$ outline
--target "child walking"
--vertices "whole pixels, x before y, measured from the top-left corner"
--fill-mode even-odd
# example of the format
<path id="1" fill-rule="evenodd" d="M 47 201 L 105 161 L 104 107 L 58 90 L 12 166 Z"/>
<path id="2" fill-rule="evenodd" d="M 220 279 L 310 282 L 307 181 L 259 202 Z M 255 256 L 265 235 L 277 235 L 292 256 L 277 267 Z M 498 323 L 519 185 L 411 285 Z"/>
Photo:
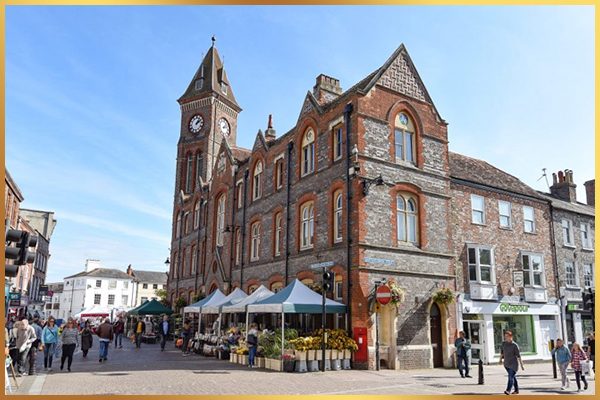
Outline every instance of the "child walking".
<path id="1" fill-rule="evenodd" d="M 585 385 L 583 390 L 587 390 L 588 386 L 585 376 L 582 372 L 582 361 L 586 361 L 588 359 L 585 353 L 577 342 L 575 342 L 572 347 L 571 354 L 571 365 L 575 372 L 575 376 L 578 389 L 577 392 L 581 392 L 581 379 Z"/>

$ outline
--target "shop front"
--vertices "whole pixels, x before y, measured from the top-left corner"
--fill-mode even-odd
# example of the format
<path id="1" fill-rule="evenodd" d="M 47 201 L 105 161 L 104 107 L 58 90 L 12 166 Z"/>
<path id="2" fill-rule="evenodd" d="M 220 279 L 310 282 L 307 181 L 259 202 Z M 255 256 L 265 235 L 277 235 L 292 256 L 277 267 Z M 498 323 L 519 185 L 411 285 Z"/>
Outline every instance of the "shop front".
<path id="1" fill-rule="evenodd" d="M 472 363 L 477 363 L 481 359 L 486 364 L 499 362 L 500 350 L 503 339 L 504 332 L 508 330 L 512 331 L 514 340 L 519 346 L 524 360 L 531 359 L 552 359 L 547 342 L 560 336 L 560 309 L 558 305 L 554 304 L 526 303 L 522 302 L 490 302 L 463 300 L 461 304 L 463 331 L 472 344 Z"/>

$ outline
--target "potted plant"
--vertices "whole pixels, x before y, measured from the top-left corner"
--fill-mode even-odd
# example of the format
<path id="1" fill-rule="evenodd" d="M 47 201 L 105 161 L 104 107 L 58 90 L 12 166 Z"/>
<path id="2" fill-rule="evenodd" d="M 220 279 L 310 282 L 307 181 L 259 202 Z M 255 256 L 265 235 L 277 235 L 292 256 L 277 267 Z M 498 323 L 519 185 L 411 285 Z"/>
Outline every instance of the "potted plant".
<path id="1" fill-rule="evenodd" d="M 294 372 L 296 360 L 294 355 L 292 354 L 284 354 L 281 359 L 283 364 L 283 371 L 286 372 Z"/>
<path id="2" fill-rule="evenodd" d="M 454 302 L 454 294 L 451 289 L 447 288 L 442 288 L 437 291 L 436 291 L 432 297 L 432 300 L 437 303 L 444 305 L 448 305 Z"/>

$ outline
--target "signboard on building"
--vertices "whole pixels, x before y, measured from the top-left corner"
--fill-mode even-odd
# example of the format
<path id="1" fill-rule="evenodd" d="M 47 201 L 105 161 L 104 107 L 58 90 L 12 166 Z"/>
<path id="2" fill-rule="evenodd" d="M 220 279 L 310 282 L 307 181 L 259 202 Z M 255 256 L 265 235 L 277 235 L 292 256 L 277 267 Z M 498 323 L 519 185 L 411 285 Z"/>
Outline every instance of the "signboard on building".
<path id="1" fill-rule="evenodd" d="M 42 296 L 47 296 L 48 294 L 48 286 L 46 285 L 41 285 L 39 288 L 39 295 Z"/>
<path id="2" fill-rule="evenodd" d="M 580 304 L 574 303 L 570 303 L 572 304 L 567 304 L 567 311 L 573 312 L 574 311 L 581 311 L 582 309 Z"/>
<path id="3" fill-rule="evenodd" d="M 506 313 L 528 313 L 529 309 L 529 304 L 519 304 L 501 303 L 499 306 L 499 311 Z"/>
<path id="4" fill-rule="evenodd" d="M 513 271 L 513 284 L 515 288 L 523 287 L 523 283 L 524 279 L 523 271 Z"/>
<path id="5" fill-rule="evenodd" d="M 20 301 L 21 297 L 21 293 L 11 292 L 8 297 L 11 301 L 15 300 L 16 301 Z"/>
<path id="6" fill-rule="evenodd" d="M 326 268 L 334 266 L 335 263 L 332 261 L 328 261 L 324 262 L 312 264 L 310 266 L 311 269 L 319 269 Z"/>
<path id="7" fill-rule="evenodd" d="M 373 257 L 365 257 L 364 260 L 366 263 L 375 264 L 382 264 L 384 265 L 391 266 L 395 265 L 394 261 L 390 259 L 379 258 Z"/>

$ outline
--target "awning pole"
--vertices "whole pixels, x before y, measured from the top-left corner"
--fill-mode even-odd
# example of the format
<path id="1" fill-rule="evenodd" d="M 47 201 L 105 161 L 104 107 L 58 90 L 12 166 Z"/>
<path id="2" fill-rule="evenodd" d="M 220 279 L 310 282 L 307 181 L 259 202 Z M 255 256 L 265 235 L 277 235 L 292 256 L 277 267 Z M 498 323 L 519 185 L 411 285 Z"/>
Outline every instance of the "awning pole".
<path id="1" fill-rule="evenodd" d="M 246 323 L 245 330 L 246 334 L 245 337 L 247 343 L 248 336 L 249 324 L 249 313 L 247 309 L 246 310 Z"/>
<path id="2" fill-rule="evenodd" d="M 284 322 L 285 316 L 283 308 L 282 309 L 282 320 L 281 324 L 282 330 L 282 338 L 281 336 L 282 341 L 281 354 L 281 359 L 283 363 L 284 344 L 284 327 L 285 329 Z"/>

